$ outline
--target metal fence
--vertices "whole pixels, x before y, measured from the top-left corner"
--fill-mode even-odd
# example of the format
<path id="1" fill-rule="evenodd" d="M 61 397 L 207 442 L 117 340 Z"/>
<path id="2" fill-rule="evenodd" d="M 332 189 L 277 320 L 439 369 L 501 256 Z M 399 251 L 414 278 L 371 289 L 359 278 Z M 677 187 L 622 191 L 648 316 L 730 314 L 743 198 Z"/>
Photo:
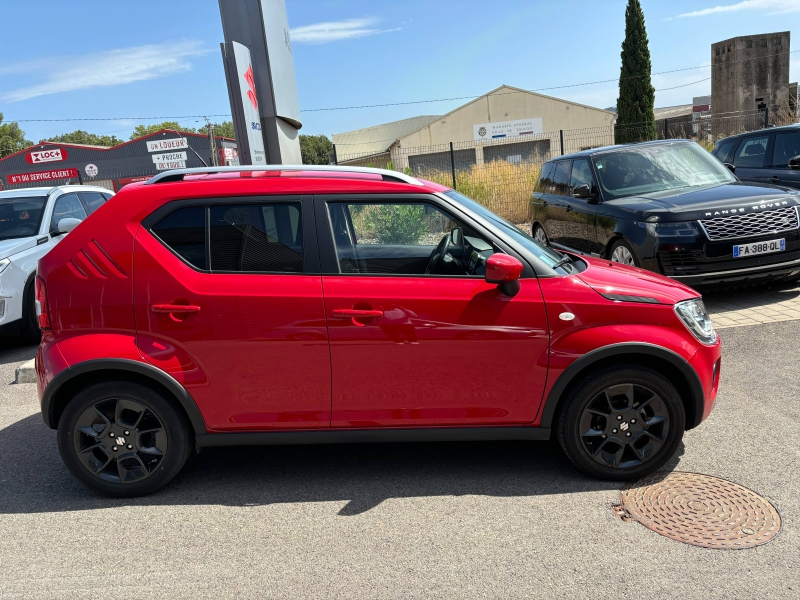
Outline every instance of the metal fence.
<path id="1" fill-rule="evenodd" d="M 796 111 L 783 108 L 769 109 L 720 114 L 694 119 L 690 116 L 647 123 L 558 131 L 483 142 L 461 142 L 419 147 L 402 147 L 398 141 L 383 153 L 346 154 L 335 146 L 331 162 L 336 164 L 377 167 L 400 171 L 451 187 L 483 204 L 504 218 L 516 224 L 529 223 L 529 200 L 543 164 L 554 157 L 597 147 L 657 139 L 692 139 L 711 151 L 716 141 L 730 135 L 800 122 Z"/>

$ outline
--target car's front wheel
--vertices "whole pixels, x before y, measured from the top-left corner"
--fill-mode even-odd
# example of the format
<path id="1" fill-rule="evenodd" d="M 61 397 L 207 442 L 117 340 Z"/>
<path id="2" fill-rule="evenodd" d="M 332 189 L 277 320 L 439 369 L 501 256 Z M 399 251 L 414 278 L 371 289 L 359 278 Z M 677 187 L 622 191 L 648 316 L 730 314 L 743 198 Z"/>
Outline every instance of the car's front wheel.
<path id="1" fill-rule="evenodd" d="M 58 446 L 63 461 L 72 474 L 89 488 L 104 494 L 117 497 L 134 497 L 152 493 L 166 484 L 179 472 L 189 456 L 191 435 L 187 421 L 169 400 L 147 386 L 123 381 L 110 381 L 92 385 L 78 392 L 63 411 L 58 423 Z"/>
<path id="2" fill-rule="evenodd" d="M 650 368 L 637 365 L 618 365 L 597 370 L 585 377 L 568 394 L 558 416 L 556 432 L 560 444 L 571 461 L 582 470 L 598 478 L 622 481 L 644 477 L 665 464 L 677 449 L 685 430 L 685 410 L 679 394 L 670 381 L 660 373 Z"/>
<path id="3" fill-rule="evenodd" d="M 611 261 L 631 266 L 639 267 L 640 265 L 635 253 L 635 252 L 627 241 L 620 239 L 614 243 L 609 252 L 609 257 Z"/>

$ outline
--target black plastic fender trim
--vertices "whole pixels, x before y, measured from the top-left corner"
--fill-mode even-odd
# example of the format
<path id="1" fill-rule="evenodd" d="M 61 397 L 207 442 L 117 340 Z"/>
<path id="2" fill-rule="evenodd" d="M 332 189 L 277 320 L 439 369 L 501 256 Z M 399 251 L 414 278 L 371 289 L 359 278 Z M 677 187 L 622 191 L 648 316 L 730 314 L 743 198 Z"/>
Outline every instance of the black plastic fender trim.
<path id="1" fill-rule="evenodd" d="M 627 343 L 627 342 L 602 347 L 583 355 L 574 362 L 561 374 L 548 395 L 542 413 L 539 426 L 550 429 L 557 406 L 564 392 L 580 371 L 604 359 L 614 356 L 625 354 L 646 355 L 664 360 L 679 369 L 686 379 L 692 394 L 691 401 L 694 407 L 694 419 L 687 424 L 687 430 L 696 427 L 702 421 L 704 405 L 704 393 L 701 381 L 693 367 L 682 357 L 670 350 L 656 345 L 638 342 Z"/>
<path id="2" fill-rule="evenodd" d="M 138 374 L 161 384 L 177 398 L 187 415 L 196 435 L 201 435 L 207 433 L 207 428 L 197 405 L 192 397 L 181 384 L 168 374 L 154 366 L 148 364 L 127 359 L 95 359 L 78 363 L 58 373 L 44 390 L 41 401 L 41 409 L 43 420 L 48 427 L 55 429 L 57 424 L 54 420 L 54 412 L 55 406 L 52 402 L 63 385 L 76 377 L 87 373 L 114 370 L 122 370 Z"/>

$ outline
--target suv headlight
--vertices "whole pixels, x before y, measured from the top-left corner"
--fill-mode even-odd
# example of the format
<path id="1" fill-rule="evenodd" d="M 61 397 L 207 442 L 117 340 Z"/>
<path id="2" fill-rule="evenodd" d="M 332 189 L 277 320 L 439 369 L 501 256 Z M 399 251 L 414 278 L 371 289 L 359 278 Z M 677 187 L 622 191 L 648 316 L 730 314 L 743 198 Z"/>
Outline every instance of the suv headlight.
<path id="1" fill-rule="evenodd" d="M 697 237 L 700 232 L 693 222 L 688 221 L 686 222 L 666 222 L 662 223 L 654 222 L 650 222 L 646 223 L 646 229 L 651 236 L 662 238 Z"/>
<path id="2" fill-rule="evenodd" d="M 698 298 L 676 303 L 673 310 L 690 332 L 701 342 L 708 345 L 714 344 L 717 340 L 717 335 L 714 329 L 709 315 L 704 305 L 703 300 Z"/>
<path id="3" fill-rule="evenodd" d="M 11 262 L 9 258 L 4 258 L 0 260 L 0 273 L 1 273 L 9 266 Z"/>

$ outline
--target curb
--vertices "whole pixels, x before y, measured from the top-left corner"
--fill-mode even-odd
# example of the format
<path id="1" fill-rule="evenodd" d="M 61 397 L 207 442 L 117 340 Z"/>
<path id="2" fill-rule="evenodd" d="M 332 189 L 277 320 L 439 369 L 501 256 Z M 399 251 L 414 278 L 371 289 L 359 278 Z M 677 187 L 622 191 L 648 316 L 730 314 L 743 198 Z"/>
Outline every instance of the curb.
<path id="1" fill-rule="evenodd" d="M 36 383 L 36 376 L 34 359 L 30 360 L 25 362 L 18 366 L 15 373 L 15 383 Z"/>

